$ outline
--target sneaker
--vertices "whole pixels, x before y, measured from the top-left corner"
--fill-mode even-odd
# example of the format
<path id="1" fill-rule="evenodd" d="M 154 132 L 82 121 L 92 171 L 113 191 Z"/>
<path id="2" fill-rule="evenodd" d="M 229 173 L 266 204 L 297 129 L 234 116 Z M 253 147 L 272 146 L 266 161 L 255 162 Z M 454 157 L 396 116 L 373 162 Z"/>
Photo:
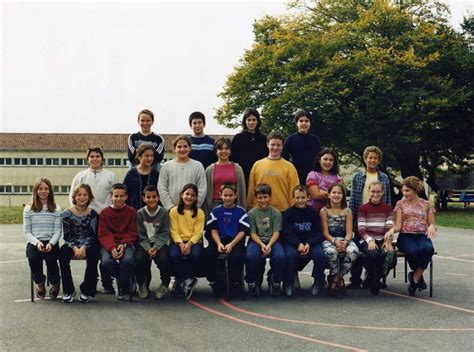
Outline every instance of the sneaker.
<path id="1" fill-rule="evenodd" d="M 286 285 L 285 283 L 284 288 L 284 292 L 287 297 L 292 297 L 293 295 L 293 286 L 290 284 Z"/>
<path id="2" fill-rule="evenodd" d="M 278 297 L 279 296 L 281 291 L 281 287 L 279 283 L 274 283 L 269 287 L 270 295 L 274 297 Z"/>
<path id="3" fill-rule="evenodd" d="M 418 291 L 421 291 L 427 289 L 427 285 L 425 281 L 423 276 L 422 275 L 418 283 Z"/>
<path id="4" fill-rule="evenodd" d="M 115 294 L 115 290 L 113 286 L 111 285 L 113 284 L 107 285 L 109 284 L 103 286 L 103 288 L 102 293 L 105 294 Z"/>
<path id="5" fill-rule="evenodd" d="M 311 288 L 311 295 L 314 296 L 318 296 L 320 293 L 322 288 L 320 283 L 316 282 L 314 282 Z"/>
<path id="6" fill-rule="evenodd" d="M 138 297 L 141 299 L 146 299 L 148 297 L 149 293 L 146 283 L 139 285 L 138 290 Z"/>
<path id="7" fill-rule="evenodd" d="M 74 298 L 76 294 L 75 290 L 74 292 L 70 293 L 71 294 L 67 293 L 63 293 L 63 303 L 72 303 L 74 300 Z"/>
<path id="8" fill-rule="evenodd" d="M 296 272 L 294 278 L 293 287 L 295 290 L 299 290 L 301 287 L 301 286 L 299 278 L 298 272 Z"/>
<path id="9" fill-rule="evenodd" d="M 90 301 L 90 297 L 89 296 L 85 294 L 81 291 L 80 293 L 80 297 L 79 298 L 80 302 L 84 303 L 88 303 Z"/>
<path id="10" fill-rule="evenodd" d="M 51 299 L 56 299 L 59 294 L 60 290 L 60 283 L 59 283 L 51 285 L 50 294 Z"/>
<path id="11" fill-rule="evenodd" d="M 158 288 L 155 293 L 155 298 L 157 299 L 161 299 L 168 293 L 168 289 L 165 285 L 161 284 Z"/>
<path id="12" fill-rule="evenodd" d="M 45 283 L 44 281 L 36 285 L 36 294 L 39 299 L 43 299 L 45 298 L 46 290 Z"/>
<path id="13" fill-rule="evenodd" d="M 260 287 L 254 282 L 252 283 L 248 283 L 248 288 L 249 294 L 255 297 L 258 297 L 260 294 Z"/>
<path id="14" fill-rule="evenodd" d="M 222 286 L 222 285 L 218 284 L 220 283 L 216 281 L 212 282 L 209 283 L 209 284 L 212 290 L 213 294 L 215 298 L 220 298 L 223 296 L 223 292 L 224 290 Z"/>
<path id="15" fill-rule="evenodd" d="M 408 290 L 409 296 L 414 296 L 416 291 L 418 287 L 417 283 L 414 282 L 413 277 L 414 272 L 412 271 L 408 273 L 408 282 L 409 280 Z"/>
<path id="16" fill-rule="evenodd" d="M 358 282 L 350 282 L 348 286 L 345 288 L 355 290 L 365 288 L 361 285 L 360 281 Z M 370 281 L 367 282 L 370 283 Z M 368 289 L 368 286 L 367 287 Z"/>
<path id="17" fill-rule="evenodd" d="M 198 280 L 195 278 L 191 278 L 193 279 L 186 279 L 184 283 L 184 289 L 183 287 L 184 296 L 185 300 L 189 300 L 191 297 L 194 289 L 197 284 Z"/>
<path id="18" fill-rule="evenodd" d="M 118 288 L 116 292 L 116 298 L 117 300 L 122 301 L 124 300 L 124 294 L 122 289 Z"/>

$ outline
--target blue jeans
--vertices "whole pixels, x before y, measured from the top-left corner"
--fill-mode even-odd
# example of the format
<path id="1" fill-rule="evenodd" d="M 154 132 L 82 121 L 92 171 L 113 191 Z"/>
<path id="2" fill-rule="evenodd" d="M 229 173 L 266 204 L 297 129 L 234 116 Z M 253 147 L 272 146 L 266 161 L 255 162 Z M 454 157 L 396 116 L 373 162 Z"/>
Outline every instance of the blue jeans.
<path id="1" fill-rule="evenodd" d="M 283 282 L 288 285 L 293 285 L 294 277 L 297 270 L 301 270 L 313 259 L 313 265 L 312 276 L 315 281 L 322 284 L 324 280 L 324 272 L 326 264 L 326 259 L 321 244 L 318 244 L 310 247 L 310 250 L 307 256 L 302 257 L 295 247 L 285 242 L 284 246 L 286 254 L 286 264 Z"/>
<path id="2" fill-rule="evenodd" d="M 124 254 L 122 258 L 118 260 L 113 259 L 110 253 L 103 248 L 101 248 L 101 264 L 106 274 L 110 275 L 114 277 L 118 280 L 118 285 L 120 289 L 124 293 L 128 293 L 130 288 L 130 278 L 133 273 L 135 262 L 134 255 L 135 257 L 135 248 L 132 246 L 127 246 L 125 250 Z"/>
<path id="3" fill-rule="evenodd" d="M 411 269 L 415 270 L 418 268 L 426 269 L 434 253 L 434 249 L 432 241 L 424 234 L 400 233 L 397 240 L 397 246 L 401 251 L 405 253 L 408 262 Z"/>
<path id="4" fill-rule="evenodd" d="M 260 246 L 254 241 L 250 240 L 247 246 L 245 259 L 246 265 L 246 281 L 249 283 L 253 283 L 256 281 L 258 265 L 262 259 L 262 252 Z M 285 266 L 286 258 L 284 249 L 281 243 L 277 242 L 272 246 L 269 258 L 270 256 L 270 264 L 273 276 L 273 281 L 276 283 L 280 283 L 283 279 L 283 274 Z"/>
<path id="5" fill-rule="evenodd" d="M 184 281 L 185 279 L 194 278 L 199 267 L 202 253 L 202 244 L 194 244 L 191 248 L 190 255 L 184 256 L 181 252 L 180 248 L 177 244 L 173 243 L 169 245 L 169 257 L 172 264 L 175 275 L 178 282 Z"/>

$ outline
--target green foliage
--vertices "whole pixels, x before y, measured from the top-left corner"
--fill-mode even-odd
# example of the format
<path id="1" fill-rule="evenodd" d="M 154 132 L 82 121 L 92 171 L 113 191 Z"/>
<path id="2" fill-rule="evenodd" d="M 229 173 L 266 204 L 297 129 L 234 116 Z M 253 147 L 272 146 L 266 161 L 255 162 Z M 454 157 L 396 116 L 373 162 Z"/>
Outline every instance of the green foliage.
<path id="1" fill-rule="evenodd" d="M 447 25 L 447 8 L 443 3 L 415 0 L 399 5 L 387 0 L 322 0 L 318 1 L 294 1 L 290 4 L 299 10 L 295 14 L 282 17 L 265 17 L 254 24 L 255 41 L 251 49 L 246 51 L 220 94 L 225 103 L 217 112 L 218 121 L 229 126 L 237 125 L 246 106 L 255 106 L 262 112 L 264 132 L 277 129 L 287 133 L 294 130 L 292 115 L 299 108 L 314 111 L 316 119 L 313 125 L 325 145 L 336 147 L 342 154 L 359 158 L 363 149 L 370 144 L 379 145 L 384 152 L 384 166 L 401 171 L 402 175 L 420 173 L 419 161 L 430 177 L 434 177 L 435 168 L 444 163 L 452 167 L 463 165 L 474 150 L 472 141 L 473 129 L 472 109 L 474 92 L 472 82 L 474 63 L 466 38 Z"/>
<path id="2" fill-rule="evenodd" d="M 23 207 L 21 206 L 13 206 L 9 207 L 5 206 L 0 206 L 0 224 L 21 224 L 23 221 Z"/>

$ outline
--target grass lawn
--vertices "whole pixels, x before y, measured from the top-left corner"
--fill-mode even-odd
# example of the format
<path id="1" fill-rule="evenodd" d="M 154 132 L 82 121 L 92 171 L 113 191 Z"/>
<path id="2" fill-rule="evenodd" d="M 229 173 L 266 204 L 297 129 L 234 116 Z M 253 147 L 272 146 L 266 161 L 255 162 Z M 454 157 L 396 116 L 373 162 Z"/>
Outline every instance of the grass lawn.
<path id="1" fill-rule="evenodd" d="M 0 224 L 21 224 L 23 221 L 23 207 L 21 206 L 14 206 L 10 207 L 6 206 L 0 206 Z"/>

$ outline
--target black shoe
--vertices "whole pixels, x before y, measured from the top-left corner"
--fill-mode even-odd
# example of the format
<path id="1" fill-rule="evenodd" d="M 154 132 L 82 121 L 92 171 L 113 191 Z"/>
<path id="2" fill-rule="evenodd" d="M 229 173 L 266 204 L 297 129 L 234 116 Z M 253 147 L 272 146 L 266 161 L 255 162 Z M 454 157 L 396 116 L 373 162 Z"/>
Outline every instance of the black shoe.
<path id="1" fill-rule="evenodd" d="M 371 294 L 376 295 L 378 295 L 380 291 L 380 288 L 378 287 L 374 287 L 370 288 L 370 290 Z"/>
<path id="2" fill-rule="evenodd" d="M 198 280 L 195 278 L 191 278 L 193 279 L 186 279 L 184 285 L 183 289 L 185 301 L 191 298 L 194 289 L 197 284 Z"/>
<path id="3" fill-rule="evenodd" d="M 311 288 L 311 295 L 313 296 L 317 296 L 321 293 L 322 287 L 320 283 L 316 282 L 314 282 Z"/>
<path id="4" fill-rule="evenodd" d="M 214 297 L 217 298 L 221 298 L 223 295 L 224 290 L 222 286 L 222 285 L 219 284 L 219 282 L 215 281 L 211 283 L 209 283 L 209 284 L 213 292 Z"/>
<path id="5" fill-rule="evenodd" d="M 118 287 L 116 294 L 116 299 L 120 301 L 123 301 L 125 299 L 123 290 L 119 288 Z"/>
<path id="6" fill-rule="evenodd" d="M 414 296 L 416 291 L 418 287 L 418 284 L 414 282 L 413 277 L 414 272 L 412 271 L 408 273 L 408 282 L 409 280 L 408 290 L 409 296 Z"/>
<path id="7" fill-rule="evenodd" d="M 361 289 L 363 288 L 360 282 L 352 282 L 345 288 L 355 290 Z"/>
<path id="8" fill-rule="evenodd" d="M 290 284 L 285 284 L 284 286 L 284 290 L 285 294 L 287 297 L 291 297 L 293 296 L 294 290 L 293 286 Z"/>
<path id="9" fill-rule="evenodd" d="M 278 297 L 279 296 L 281 292 L 281 288 L 280 283 L 274 283 L 269 287 L 270 295 L 274 297 Z"/>
<path id="10" fill-rule="evenodd" d="M 418 283 L 418 291 L 421 291 L 427 289 L 427 285 L 425 281 L 423 276 L 422 275 Z"/>
<path id="11" fill-rule="evenodd" d="M 259 285 L 254 282 L 252 283 L 248 283 L 248 288 L 249 294 L 255 297 L 258 297 L 260 294 L 260 289 Z"/>

